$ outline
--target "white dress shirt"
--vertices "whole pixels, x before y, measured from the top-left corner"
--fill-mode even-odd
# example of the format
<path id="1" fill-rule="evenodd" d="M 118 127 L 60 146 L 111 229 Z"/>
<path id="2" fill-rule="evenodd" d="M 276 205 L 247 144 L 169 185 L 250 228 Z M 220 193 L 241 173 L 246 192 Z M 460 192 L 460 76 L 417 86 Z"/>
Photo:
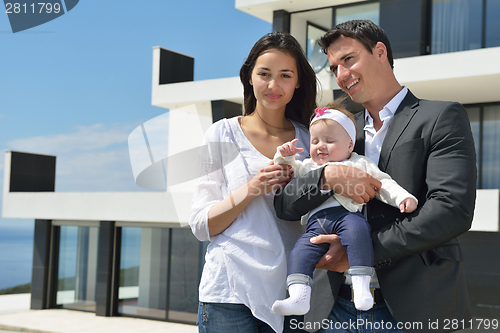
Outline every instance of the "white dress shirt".
<path id="1" fill-rule="evenodd" d="M 408 92 L 407 86 L 403 86 L 403 88 L 379 113 L 380 118 L 383 123 L 382 127 L 377 132 L 375 129 L 373 123 L 373 119 L 368 111 L 365 108 L 365 124 L 364 128 L 365 134 L 365 156 L 369 157 L 373 161 L 378 165 L 382 145 L 391 121 L 397 109 Z"/>
<path id="2" fill-rule="evenodd" d="M 389 101 L 379 113 L 379 117 L 383 123 L 382 127 L 378 131 L 374 128 L 373 119 L 367 110 L 364 111 L 365 124 L 364 128 L 365 136 L 365 156 L 369 157 L 373 161 L 378 165 L 380 157 L 381 148 L 391 121 L 397 109 L 405 97 L 408 91 L 407 87 L 404 85 L 400 92 Z M 370 283 L 371 287 L 379 288 L 378 278 L 375 271 Z M 345 272 L 346 279 L 345 284 L 351 284 L 351 279 L 349 274 Z"/>

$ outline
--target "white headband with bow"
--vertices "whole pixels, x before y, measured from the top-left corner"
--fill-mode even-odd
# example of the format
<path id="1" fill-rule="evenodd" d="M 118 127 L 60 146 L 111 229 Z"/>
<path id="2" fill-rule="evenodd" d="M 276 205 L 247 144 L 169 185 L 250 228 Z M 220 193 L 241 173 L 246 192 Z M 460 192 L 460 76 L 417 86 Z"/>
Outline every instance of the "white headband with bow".
<path id="1" fill-rule="evenodd" d="M 316 108 L 315 111 L 316 115 L 311 121 L 310 126 L 315 122 L 321 119 L 330 119 L 335 121 L 341 125 L 346 131 L 354 144 L 355 144 L 356 140 L 356 129 L 354 124 L 352 120 L 346 115 L 338 110 L 325 108 Z"/>

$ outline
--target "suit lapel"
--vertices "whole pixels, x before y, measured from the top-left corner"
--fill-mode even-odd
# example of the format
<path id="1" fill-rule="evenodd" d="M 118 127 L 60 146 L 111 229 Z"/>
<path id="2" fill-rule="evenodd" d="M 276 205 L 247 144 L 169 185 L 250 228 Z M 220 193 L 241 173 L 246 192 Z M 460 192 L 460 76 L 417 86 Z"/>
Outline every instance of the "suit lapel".
<path id="1" fill-rule="evenodd" d="M 408 125 L 415 112 L 416 113 L 419 100 L 409 91 L 396 111 L 387 130 L 387 133 L 383 142 L 378 165 L 381 170 L 385 171 L 390 158 L 390 154 L 396 143 L 399 138 Z"/>

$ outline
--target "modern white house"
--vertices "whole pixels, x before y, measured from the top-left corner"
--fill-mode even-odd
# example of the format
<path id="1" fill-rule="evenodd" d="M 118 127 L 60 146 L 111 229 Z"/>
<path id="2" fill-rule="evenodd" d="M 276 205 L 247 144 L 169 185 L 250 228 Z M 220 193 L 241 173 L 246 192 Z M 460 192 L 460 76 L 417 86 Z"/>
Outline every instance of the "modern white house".
<path id="1" fill-rule="evenodd" d="M 152 104 L 164 108 L 168 115 L 155 118 L 138 127 L 129 138 L 132 166 L 137 183 L 143 187 L 165 189 L 161 192 L 107 193 L 54 193 L 56 157 L 11 151 L 5 152 L 3 217 L 36 219 L 31 296 L 32 309 L 61 308 L 94 312 L 100 316 L 128 316 L 191 323 L 196 321 L 198 284 L 207 244 L 197 241 L 186 226 L 196 169 L 187 169 L 179 162 L 184 154 L 196 152 L 204 132 L 214 121 L 242 114 L 243 90 L 238 77 L 199 81 L 193 81 L 194 58 L 160 47 L 153 47 Z M 500 255 L 500 236 L 500 0 L 235 0 L 235 8 L 274 24 L 272 29 L 290 32 L 301 43 L 315 70 L 320 84 L 319 105 L 325 104 L 342 94 L 328 68 L 326 57 L 317 51 L 316 40 L 335 24 L 351 19 L 369 19 L 380 25 L 389 35 L 395 59 L 394 68 L 397 79 L 420 98 L 459 101 L 466 107 L 475 139 L 478 173 L 476 209 L 472 229 L 460 238 L 465 260 L 465 268 L 473 314 L 477 318 L 500 318 Z M 184 137 L 187 130 L 191 141 L 176 146 L 174 138 Z M 168 141 L 160 135 L 168 131 Z"/>

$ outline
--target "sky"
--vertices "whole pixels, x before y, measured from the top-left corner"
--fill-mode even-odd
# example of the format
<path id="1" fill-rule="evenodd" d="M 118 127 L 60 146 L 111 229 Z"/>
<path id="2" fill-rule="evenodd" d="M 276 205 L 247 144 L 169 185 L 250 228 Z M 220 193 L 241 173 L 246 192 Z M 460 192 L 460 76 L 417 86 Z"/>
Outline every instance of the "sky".
<path id="1" fill-rule="evenodd" d="M 272 29 L 271 24 L 235 9 L 235 0 L 196 0 L 192 1 L 168 0 L 119 1 L 81 0 L 72 10 L 52 21 L 22 32 L 13 33 L 6 13 L 0 13 L 0 149 L 0 170 L 3 174 L 4 149 L 45 154 L 57 155 L 56 172 L 56 191 L 141 191 L 134 182 L 128 155 L 127 138 L 131 131 L 142 123 L 168 111 L 151 105 L 152 61 L 153 46 L 160 46 L 195 57 L 194 80 L 200 80 L 238 76 L 239 69 L 255 41 Z M 2 219 L 0 227 L 6 224 Z"/>
<path id="2" fill-rule="evenodd" d="M 0 12 L 0 188 L 3 188 L 4 151 L 9 150 L 56 155 L 56 192 L 144 191 L 134 181 L 128 153 L 127 140 L 132 130 L 144 122 L 168 111 L 151 105 L 152 63 L 153 47 L 158 46 L 195 57 L 194 80 L 202 80 L 238 76 L 239 70 L 253 44 L 272 29 L 272 24 L 235 9 L 235 0 L 123 0 L 117 1 L 81 0 L 72 10 L 50 22 L 21 32 L 13 33 L 5 10 Z M 33 219 L 0 218 L 0 245 L 15 251 L 9 240 L 18 247 L 15 253 L 23 253 L 23 264 L 9 257 L 11 269 L 30 269 L 32 248 L 33 226 Z M 0 256 L 0 269 L 4 267 Z"/>

